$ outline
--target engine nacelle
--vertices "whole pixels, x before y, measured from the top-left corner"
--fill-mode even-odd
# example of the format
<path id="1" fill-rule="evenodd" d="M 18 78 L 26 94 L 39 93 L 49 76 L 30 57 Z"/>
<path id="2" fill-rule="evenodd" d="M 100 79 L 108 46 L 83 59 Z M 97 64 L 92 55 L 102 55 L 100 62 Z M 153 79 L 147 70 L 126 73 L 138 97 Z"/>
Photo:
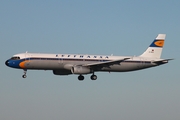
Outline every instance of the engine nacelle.
<path id="1" fill-rule="evenodd" d="M 80 66 L 76 66 L 71 68 L 71 72 L 74 74 L 87 74 L 92 73 L 90 69 L 86 67 Z"/>
<path id="2" fill-rule="evenodd" d="M 53 73 L 56 75 L 68 75 L 73 73 L 69 70 L 63 70 L 65 69 L 61 70 L 53 70 Z"/>

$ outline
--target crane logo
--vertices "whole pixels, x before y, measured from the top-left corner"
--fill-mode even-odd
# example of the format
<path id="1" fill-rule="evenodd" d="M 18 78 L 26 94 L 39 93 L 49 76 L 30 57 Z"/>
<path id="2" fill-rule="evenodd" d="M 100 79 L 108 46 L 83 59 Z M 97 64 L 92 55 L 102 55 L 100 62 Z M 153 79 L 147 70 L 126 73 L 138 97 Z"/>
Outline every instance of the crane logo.
<path id="1" fill-rule="evenodd" d="M 164 40 L 159 40 L 153 43 L 158 47 L 163 47 L 164 43 Z"/>

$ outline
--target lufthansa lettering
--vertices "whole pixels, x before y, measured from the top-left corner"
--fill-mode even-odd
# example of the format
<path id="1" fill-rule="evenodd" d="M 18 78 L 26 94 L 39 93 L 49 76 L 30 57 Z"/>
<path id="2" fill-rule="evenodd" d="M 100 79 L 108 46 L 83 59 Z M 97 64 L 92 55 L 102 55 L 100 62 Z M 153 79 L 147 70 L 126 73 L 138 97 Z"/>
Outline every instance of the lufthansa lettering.
<path id="1" fill-rule="evenodd" d="M 95 56 L 91 55 L 73 55 L 65 54 L 57 55 L 56 53 L 55 57 L 59 57 L 60 56 L 66 58 L 64 57 L 73 58 L 95 58 L 100 59 L 98 58 L 103 59 L 109 59 L 109 56 L 97 56 L 93 55 Z"/>

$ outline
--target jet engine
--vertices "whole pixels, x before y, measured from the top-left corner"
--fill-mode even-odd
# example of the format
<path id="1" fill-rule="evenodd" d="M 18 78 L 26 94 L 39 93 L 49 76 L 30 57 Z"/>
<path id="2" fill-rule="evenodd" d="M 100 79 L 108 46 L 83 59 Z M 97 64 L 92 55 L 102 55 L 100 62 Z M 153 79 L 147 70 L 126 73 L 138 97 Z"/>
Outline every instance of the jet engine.
<path id="1" fill-rule="evenodd" d="M 74 74 L 85 74 L 92 73 L 90 69 L 86 67 L 80 66 L 75 66 L 71 68 L 71 72 Z"/>

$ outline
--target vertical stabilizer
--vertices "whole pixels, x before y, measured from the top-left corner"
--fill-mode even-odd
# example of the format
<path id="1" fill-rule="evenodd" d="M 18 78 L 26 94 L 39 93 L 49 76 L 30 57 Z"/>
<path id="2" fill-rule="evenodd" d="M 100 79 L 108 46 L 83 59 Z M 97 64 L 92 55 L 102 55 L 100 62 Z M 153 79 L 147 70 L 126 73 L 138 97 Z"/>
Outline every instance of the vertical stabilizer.
<path id="1" fill-rule="evenodd" d="M 166 35 L 167 34 L 158 34 L 158 35 L 154 41 L 152 43 L 142 55 L 139 56 L 143 57 L 147 57 L 156 58 L 160 58 L 161 56 L 162 50 L 163 48 Z"/>

